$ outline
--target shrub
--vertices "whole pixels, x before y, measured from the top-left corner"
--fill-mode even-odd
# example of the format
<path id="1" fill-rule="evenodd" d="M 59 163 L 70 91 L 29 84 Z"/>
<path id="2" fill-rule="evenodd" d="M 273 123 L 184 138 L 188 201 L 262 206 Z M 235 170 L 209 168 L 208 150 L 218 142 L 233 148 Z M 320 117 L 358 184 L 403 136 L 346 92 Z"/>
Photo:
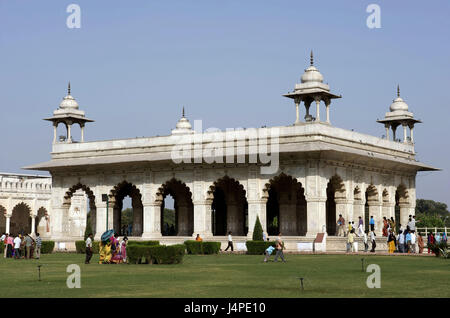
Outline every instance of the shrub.
<path id="1" fill-rule="evenodd" d="M 154 246 L 148 247 L 149 256 L 150 260 L 149 263 L 156 264 L 177 264 L 182 262 L 183 257 L 185 253 L 185 244 L 176 244 L 178 245 L 162 246 L 164 245 Z"/>
<path id="2" fill-rule="evenodd" d="M 158 241 L 133 241 L 131 240 L 127 242 L 127 246 L 130 245 L 148 246 L 149 246 L 159 245 L 161 243 Z"/>
<path id="3" fill-rule="evenodd" d="M 432 252 L 438 257 L 442 254 L 445 255 L 445 252 L 448 248 L 447 242 L 442 241 L 438 243 L 428 244 L 427 247 L 429 247 Z M 441 252 L 445 251 L 444 252 L 444 253 Z"/>
<path id="4" fill-rule="evenodd" d="M 55 245 L 55 242 L 53 241 L 42 241 L 41 249 L 41 253 L 44 254 L 48 254 L 52 253 Z"/>
<path id="5" fill-rule="evenodd" d="M 3 253 L 4 251 L 5 246 L 4 242 L 0 242 L 0 253 Z"/>
<path id="6" fill-rule="evenodd" d="M 203 254 L 218 254 L 220 250 L 221 244 L 220 242 L 202 242 L 202 246 Z"/>
<path id="7" fill-rule="evenodd" d="M 256 219 L 252 237 L 253 241 L 263 241 L 263 231 L 262 226 L 259 219 L 259 216 L 257 216 L 257 219 Z"/>
<path id="8" fill-rule="evenodd" d="M 184 242 L 184 244 L 186 247 L 187 253 L 190 254 L 203 254 L 203 242 L 199 241 L 192 240 L 188 240 Z"/>
<path id="9" fill-rule="evenodd" d="M 139 264 L 143 262 L 143 259 L 146 255 L 146 250 L 150 249 L 146 246 L 132 245 L 127 245 L 126 249 L 128 262 L 131 264 Z"/>
<path id="10" fill-rule="evenodd" d="M 247 250 L 247 254 L 254 255 L 259 255 L 264 254 L 266 249 L 270 246 L 274 246 L 275 248 L 275 242 L 273 241 L 256 241 L 252 240 L 254 241 L 247 241 L 246 244 Z"/>
<path id="11" fill-rule="evenodd" d="M 75 242 L 76 248 L 76 252 L 79 253 L 84 254 L 86 251 L 86 245 L 85 241 L 77 241 Z M 93 242 L 92 243 L 92 247 L 94 255 L 99 253 L 99 243 L 101 242 L 95 241 Z"/>

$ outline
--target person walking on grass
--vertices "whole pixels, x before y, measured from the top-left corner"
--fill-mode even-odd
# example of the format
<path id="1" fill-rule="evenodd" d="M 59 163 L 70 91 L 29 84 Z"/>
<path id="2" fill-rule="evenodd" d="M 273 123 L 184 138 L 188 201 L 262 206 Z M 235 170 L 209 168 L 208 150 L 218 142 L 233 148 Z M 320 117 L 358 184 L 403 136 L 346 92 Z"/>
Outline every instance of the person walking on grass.
<path id="1" fill-rule="evenodd" d="M 277 262 L 279 256 L 281 258 L 283 262 L 287 262 L 286 261 L 284 257 L 283 251 L 284 247 L 284 244 L 281 238 L 282 233 L 279 233 L 279 235 L 277 239 L 275 249 L 276 247 L 276 254 L 274 260 L 274 262 Z"/>
<path id="2" fill-rule="evenodd" d="M 227 251 L 231 246 L 231 252 L 233 252 L 233 247 L 232 234 L 231 236 L 232 232 L 230 230 L 228 233 L 228 245 L 226 249 L 224 250 Z"/>
<path id="3" fill-rule="evenodd" d="M 41 249 L 42 244 L 42 240 L 39 233 L 36 233 L 36 237 L 35 244 L 36 247 L 35 252 L 35 257 L 36 259 L 40 259 Z"/>
<path id="4" fill-rule="evenodd" d="M 86 253 L 85 264 L 90 264 L 90 261 L 92 257 L 93 252 L 92 245 L 92 238 L 93 236 L 91 232 L 88 236 L 88 238 L 86 240 Z"/>
<path id="5" fill-rule="evenodd" d="M 265 251 L 265 255 L 264 262 L 267 262 L 269 259 L 271 255 L 275 249 L 275 247 L 271 246 L 269 246 Z"/>

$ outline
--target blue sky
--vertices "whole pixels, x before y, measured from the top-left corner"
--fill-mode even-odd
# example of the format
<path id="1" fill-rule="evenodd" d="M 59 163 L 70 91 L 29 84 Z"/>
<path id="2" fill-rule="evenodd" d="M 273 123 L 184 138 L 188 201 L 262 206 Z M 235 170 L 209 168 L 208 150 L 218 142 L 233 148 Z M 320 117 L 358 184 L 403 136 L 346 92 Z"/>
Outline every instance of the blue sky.
<path id="1" fill-rule="evenodd" d="M 418 159 L 444 171 L 419 173 L 417 180 L 417 197 L 432 199 L 450 204 L 450 147 L 448 126 L 450 93 L 450 43 L 448 39 L 450 27 L 450 1 L 244 1 L 186 0 L 172 1 L 0 1 L 0 150 L 0 171 L 21 172 L 23 166 L 49 160 L 53 133 L 51 124 L 41 120 L 55 111 L 66 92 L 67 81 L 71 81 L 72 93 L 88 116 L 97 121 L 86 128 L 86 140 L 95 140 L 169 134 L 179 119 L 183 105 L 190 120 L 203 119 L 203 128 L 254 127 L 292 124 L 296 117 L 292 101 L 281 96 L 292 88 L 308 65 L 310 49 L 315 51 L 315 63 L 334 92 L 344 96 L 331 105 L 332 125 L 377 136 L 383 135 L 384 129 L 375 119 L 383 117 L 395 97 L 397 83 L 401 88 L 401 94 L 417 117 L 423 121 L 414 131 Z M 366 7 L 373 2 L 381 6 L 381 29 L 368 29 Z M 68 29 L 66 8 L 71 2 L 81 6 L 81 29 Z"/>

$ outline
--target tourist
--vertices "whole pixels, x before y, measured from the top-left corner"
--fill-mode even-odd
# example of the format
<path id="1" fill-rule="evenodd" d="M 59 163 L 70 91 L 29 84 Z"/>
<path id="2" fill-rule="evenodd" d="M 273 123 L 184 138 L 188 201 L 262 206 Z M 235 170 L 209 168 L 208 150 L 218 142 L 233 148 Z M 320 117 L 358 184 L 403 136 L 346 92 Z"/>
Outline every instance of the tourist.
<path id="1" fill-rule="evenodd" d="M 31 248 L 34 241 L 29 234 L 27 234 L 24 239 L 25 245 L 25 258 L 30 259 L 31 259 Z"/>
<path id="2" fill-rule="evenodd" d="M 42 240 L 39 233 L 36 233 L 35 246 L 36 246 L 35 251 L 35 257 L 36 259 L 40 259 L 41 248 L 42 244 Z"/>
<path id="3" fill-rule="evenodd" d="M 435 236 L 435 240 L 436 244 L 439 244 L 441 241 L 441 237 L 439 232 L 437 232 Z"/>
<path id="4" fill-rule="evenodd" d="M 370 229 L 372 232 L 375 230 L 375 219 L 374 221 L 373 216 L 371 216 L 369 221 Z"/>
<path id="5" fill-rule="evenodd" d="M 411 233 L 407 228 L 405 237 L 406 243 L 406 251 L 407 253 L 411 253 L 412 250 L 411 245 Z"/>
<path id="6" fill-rule="evenodd" d="M 203 241 L 199 234 L 198 233 L 195 240 L 200 242 Z"/>
<path id="7" fill-rule="evenodd" d="M 416 253 L 416 244 L 417 238 L 415 232 L 415 230 L 412 230 L 411 233 L 411 243 L 412 253 Z"/>
<path id="8" fill-rule="evenodd" d="M 85 260 L 85 264 L 90 264 L 90 261 L 92 257 L 93 251 L 92 245 L 93 241 L 92 240 L 93 236 L 92 233 L 89 233 L 88 237 L 85 242 L 86 246 L 86 250 L 85 251 L 86 255 Z"/>
<path id="9" fill-rule="evenodd" d="M 375 252 L 376 246 L 376 235 L 373 229 L 370 233 L 369 238 L 370 236 L 370 241 L 372 245 L 372 248 L 370 252 Z"/>
<path id="10" fill-rule="evenodd" d="M 338 229 L 338 236 L 345 236 L 345 235 L 344 231 L 345 232 L 344 228 L 345 224 L 345 220 L 340 213 L 339 216 L 337 223 Z"/>
<path id="11" fill-rule="evenodd" d="M 14 249 L 14 239 L 12 235 L 8 234 L 6 239 L 7 243 L 6 247 L 7 251 L 6 257 L 8 258 L 12 258 Z"/>
<path id="12" fill-rule="evenodd" d="M 390 225 L 391 231 L 395 234 L 396 232 L 395 225 L 396 225 L 395 221 L 393 217 L 391 217 L 388 221 L 389 223 L 389 227 Z"/>
<path id="13" fill-rule="evenodd" d="M 21 245 L 22 241 L 19 234 L 18 236 L 14 238 L 14 257 L 15 259 L 19 259 L 21 255 L 20 252 Z"/>
<path id="14" fill-rule="evenodd" d="M 396 240 L 394 235 L 391 231 L 388 236 L 388 241 L 387 239 L 388 245 L 388 253 L 392 254 L 393 253 L 395 252 Z"/>
<path id="15" fill-rule="evenodd" d="M 410 214 L 407 225 L 407 230 L 408 228 L 411 232 L 413 229 L 414 225 L 412 220 L 412 216 Z"/>
<path id="16" fill-rule="evenodd" d="M 412 216 L 411 225 L 411 230 L 415 231 L 416 229 L 416 221 L 415 216 L 416 215 Z"/>
<path id="17" fill-rule="evenodd" d="M 399 230 L 399 232 L 397 236 L 397 248 L 399 253 L 404 253 L 404 235 L 402 230 Z"/>
<path id="18" fill-rule="evenodd" d="M 447 236 L 446 232 L 443 232 L 442 239 L 441 238 L 442 242 L 448 243 L 447 242 Z"/>
<path id="19" fill-rule="evenodd" d="M 424 242 L 422 237 L 422 233 L 419 232 L 417 239 L 419 251 L 419 254 L 422 254 L 424 249 Z"/>
<path id="20" fill-rule="evenodd" d="M 233 252 L 233 248 L 232 235 L 231 236 L 232 232 L 230 230 L 228 233 L 228 245 L 226 249 L 224 250 L 227 251 L 231 246 L 231 252 Z"/>
<path id="21" fill-rule="evenodd" d="M 4 244 L 4 258 L 8 257 L 7 256 L 7 234 L 3 233 L 1 237 L 0 238 L 0 242 L 3 242 Z"/>
<path id="22" fill-rule="evenodd" d="M 348 227 L 348 231 L 347 234 L 350 234 L 353 228 L 352 224 L 353 223 L 349 221 Z"/>
<path id="23" fill-rule="evenodd" d="M 277 239 L 276 243 L 276 247 L 275 247 L 277 251 L 276 252 L 275 259 L 274 257 L 274 262 L 277 262 L 278 257 L 280 257 L 284 263 L 285 261 L 286 263 L 283 252 L 284 246 L 283 240 L 282 242 L 281 237 L 281 233 L 280 233 Z"/>
<path id="24" fill-rule="evenodd" d="M 386 237 L 388 236 L 388 222 L 386 218 L 387 217 L 383 217 L 383 224 L 382 235 Z"/>
<path id="25" fill-rule="evenodd" d="M 430 232 L 427 237 L 427 244 L 428 254 L 430 254 L 431 250 L 430 248 L 435 242 L 434 236 L 432 232 Z"/>
<path id="26" fill-rule="evenodd" d="M 356 250 L 354 243 L 355 243 L 355 233 L 354 229 L 351 229 L 348 235 L 347 244 L 347 252 L 355 252 Z"/>
<path id="27" fill-rule="evenodd" d="M 125 236 L 122 241 L 120 245 L 120 251 L 123 261 L 123 262 L 127 262 L 127 258 L 126 247 L 128 239 L 128 238 L 129 237 Z"/>
<path id="28" fill-rule="evenodd" d="M 404 232 L 404 228 L 403 228 L 402 224 L 399 223 L 399 231 L 402 230 L 400 231 Z"/>
<path id="29" fill-rule="evenodd" d="M 364 235 L 364 231 L 363 227 L 364 227 L 362 218 L 363 217 L 359 216 L 358 227 L 358 235 L 359 237 Z"/>
<path id="30" fill-rule="evenodd" d="M 369 248 L 368 241 L 368 231 L 365 231 L 363 234 L 364 247 L 364 251 L 367 252 L 368 252 L 368 246 Z"/>
<path id="31" fill-rule="evenodd" d="M 272 245 L 268 247 L 265 251 L 265 255 L 264 262 L 267 262 L 269 260 L 270 256 L 275 249 Z"/>

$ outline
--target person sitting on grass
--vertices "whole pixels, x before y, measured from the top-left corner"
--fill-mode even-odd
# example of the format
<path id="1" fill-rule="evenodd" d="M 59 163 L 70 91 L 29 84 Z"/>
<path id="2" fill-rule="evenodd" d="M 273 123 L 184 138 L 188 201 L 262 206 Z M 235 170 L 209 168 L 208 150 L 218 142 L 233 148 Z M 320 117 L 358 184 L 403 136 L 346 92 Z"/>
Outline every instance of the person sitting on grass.
<path id="1" fill-rule="evenodd" d="M 267 262 L 269 260 L 270 256 L 275 249 L 273 246 L 269 246 L 265 251 L 265 255 L 264 262 Z"/>

